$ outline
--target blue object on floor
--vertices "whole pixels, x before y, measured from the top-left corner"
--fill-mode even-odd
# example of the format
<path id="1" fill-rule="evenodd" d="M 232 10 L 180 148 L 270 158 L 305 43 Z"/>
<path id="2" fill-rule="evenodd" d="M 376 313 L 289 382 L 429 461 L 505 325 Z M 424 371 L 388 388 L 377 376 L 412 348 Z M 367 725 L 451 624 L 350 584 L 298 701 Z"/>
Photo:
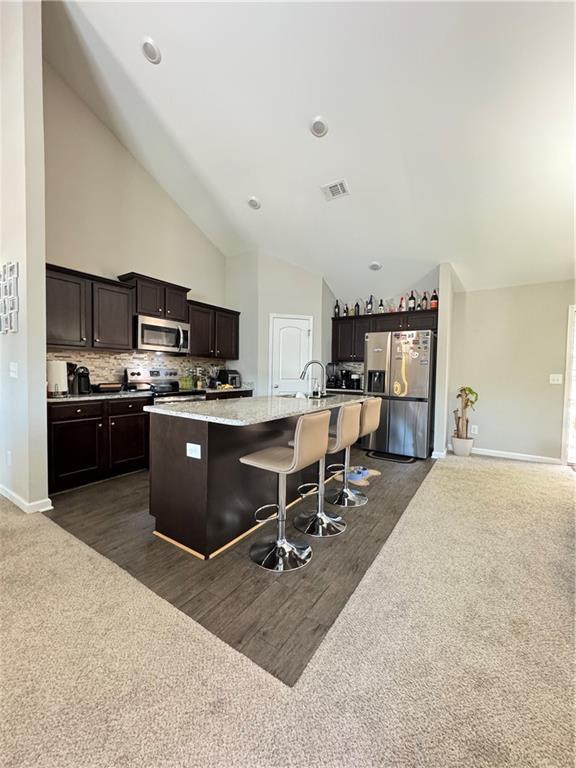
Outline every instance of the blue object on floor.
<path id="1" fill-rule="evenodd" d="M 366 476 L 367 478 L 367 473 L 362 472 L 364 471 L 358 471 L 354 470 L 350 472 L 347 475 L 349 481 L 357 481 L 365 479 Z"/>

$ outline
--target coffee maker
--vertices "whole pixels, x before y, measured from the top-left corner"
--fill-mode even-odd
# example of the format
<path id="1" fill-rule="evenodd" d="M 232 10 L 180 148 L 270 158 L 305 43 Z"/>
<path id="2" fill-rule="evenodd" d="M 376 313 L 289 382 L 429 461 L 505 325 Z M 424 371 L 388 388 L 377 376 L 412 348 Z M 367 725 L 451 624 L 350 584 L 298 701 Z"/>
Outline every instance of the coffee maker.
<path id="1" fill-rule="evenodd" d="M 74 371 L 74 374 L 72 382 L 72 394 L 85 395 L 92 393 L 91 386 L 89 369 L 84 366 L 77 366 Z"/>

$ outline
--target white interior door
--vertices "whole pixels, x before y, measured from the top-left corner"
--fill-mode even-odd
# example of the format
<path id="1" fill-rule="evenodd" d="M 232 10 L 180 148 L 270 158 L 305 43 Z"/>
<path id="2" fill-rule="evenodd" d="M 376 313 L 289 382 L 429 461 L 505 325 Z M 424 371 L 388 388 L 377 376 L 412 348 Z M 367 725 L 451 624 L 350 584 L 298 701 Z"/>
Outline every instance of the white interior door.
<path id="1" fill-rule="evenodd" d="M 312 344 L 312 317 L 271 315 L 270 332 L 270 359 L 271 363 L 270 378 L 270 394 L 292 393 L 300 391 L 305 392 L 308 387 L 307 382 L 300 379 L 300 374 L 306 362 L 311 358 Z"/>
<path id="2" fill-rule="evenodd" d="M 565 387 L 565 424 L 563 454 L 568 464 L 576 464 L 576 306 L 571 306 L 569 312 L 567 356 Z"/>

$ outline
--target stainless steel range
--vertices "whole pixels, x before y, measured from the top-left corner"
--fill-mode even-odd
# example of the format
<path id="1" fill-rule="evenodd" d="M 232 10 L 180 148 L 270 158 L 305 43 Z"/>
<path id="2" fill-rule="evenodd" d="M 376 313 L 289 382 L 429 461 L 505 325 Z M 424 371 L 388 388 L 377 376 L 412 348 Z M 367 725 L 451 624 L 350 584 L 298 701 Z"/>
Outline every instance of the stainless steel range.
<path id="1" fill-rule="evenodd" d="M 176 370 L 168 368 L 147 369 L 143 368 L 128 369 L 128 389 L 140 391 L 150 391 L 155 401 L 160 400 L 164 403 L 206 400 L 206 394 L 204 390 L 180 390 L 179 383 L 180 374 Z"/>

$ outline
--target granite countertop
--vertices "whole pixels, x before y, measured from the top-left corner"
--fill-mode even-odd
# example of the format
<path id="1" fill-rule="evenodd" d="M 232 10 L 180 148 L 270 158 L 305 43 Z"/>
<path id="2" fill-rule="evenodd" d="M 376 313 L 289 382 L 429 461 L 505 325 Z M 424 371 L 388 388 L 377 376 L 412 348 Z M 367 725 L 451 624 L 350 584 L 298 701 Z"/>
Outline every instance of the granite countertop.
<path id="1" fill-rule="evenodd" d="M 345 394 L 356 394 L 360 395 L 363 394 L 363 390 L 354 389 L 338 388 L 327 388 L 326 392 L 333 393 L 339 392 Z"/>
<path id="2" fill-rule="evenodd" d="M 67 395 L 63 397 L 48 397 L 46 402 L 51 403 L 77 402 L 91 400 L 103 400 L 140 397 L 152 397 L 153 393 L 149 390 L 136 390 L 138 391 L 99 393 L 92 393 L 88 395 Z M 166 393 L 169 397 L 217 392 L 241 392 L 252 391 L 252 388 L 246 387 L 237 388 L 222 390 L 214 389 L 204 390 L 206 389 L 183 390 L 173 393 Z"/>
<path id="3" fill-rule="evenodd" d="M 273 397 L 268 396 L 199 402 L 174 403 L 162 405 L 147 406 L 144 410 L 151 413 L 203 421 L 233 426 L 247 426 L 333 408 L 352 402 L 360 402 L 366 398 L 362 392 L 355 395 L 336 395 L 318 400 L 277 396 Z"/>

